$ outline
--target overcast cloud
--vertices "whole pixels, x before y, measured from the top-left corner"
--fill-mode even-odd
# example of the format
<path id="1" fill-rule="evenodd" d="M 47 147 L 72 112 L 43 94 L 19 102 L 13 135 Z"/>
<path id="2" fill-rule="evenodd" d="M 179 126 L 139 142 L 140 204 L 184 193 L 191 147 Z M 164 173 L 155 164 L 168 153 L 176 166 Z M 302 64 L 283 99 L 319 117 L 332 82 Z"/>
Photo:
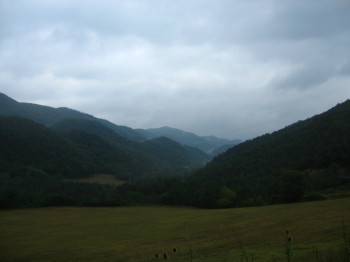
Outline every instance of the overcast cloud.
<path id="1" fill-rule="evenodd" d="M 141 0 L 137 1 L 37 0 L 0 0 L 0 91 L 19 101 L 31 102 L 56 107 L 65 106 L 107 119 L 117 124 L 138 128 L 152 128 L 166 125 L 203 135 L 215 135 L 220 137 L 246 139 L 279 129 L 296 121 L 305 119 L 330 108 L 350 97 L 350 1 L 346 0 L 230 0 L 190 0 Z"/>

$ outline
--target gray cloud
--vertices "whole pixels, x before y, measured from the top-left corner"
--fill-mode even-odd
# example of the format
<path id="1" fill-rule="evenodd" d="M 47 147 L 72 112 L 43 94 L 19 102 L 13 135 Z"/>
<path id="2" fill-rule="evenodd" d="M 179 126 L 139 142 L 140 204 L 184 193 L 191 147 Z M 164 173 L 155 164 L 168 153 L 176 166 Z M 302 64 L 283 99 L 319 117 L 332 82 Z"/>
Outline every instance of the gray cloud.
<path id="1" fill-rule="evenodd" d="M 66 106 L 109 119 L 115 123 L 138 128 L 156 127 L 166 125 L 206 135 L 212 134 L 224 137 L 245 139 L 272 131 L 325 110 L 349 97 L 350 25 L 350 3 L 346 0 L 279 1 L 275 0 L 257 1 L 230 0 L 160 1 L 153 0 L 141 1 L 77 1 L 1 0 L 0 5 L 0 90 L 18 100 L 57 106 Z"/>

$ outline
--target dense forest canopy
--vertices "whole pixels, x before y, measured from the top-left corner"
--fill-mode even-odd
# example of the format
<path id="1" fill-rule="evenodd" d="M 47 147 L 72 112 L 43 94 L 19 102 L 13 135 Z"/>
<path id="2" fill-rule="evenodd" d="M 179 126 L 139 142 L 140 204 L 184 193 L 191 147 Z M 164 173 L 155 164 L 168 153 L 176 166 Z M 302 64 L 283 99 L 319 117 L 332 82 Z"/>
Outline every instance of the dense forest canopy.
<path id="1" fill-rule="evenodd" d="M 198 206 L 214 208 L 259 205 L 317 199 L 321 199 L 329 192 L 348 190 L 350 177 L 350 100 L 338 105 L 326 112 L 293 124 L 273 133 L 264 135 L 237 145 L 218 156 L 203 167 L 210 159 L 209 155 L 197 148 L 182 144 L 169 138 L 156 135 L 146 138 L 146 131 L 140 132 L 124 127 L 69 109 L 57 109 L 31 104 L 19 103 L 1 94 L 0 99 L 0 132 L 1 149 L 0 156 L 0 207 L 11 207 L 53 205 L 120 205 L 154 203 Z M 103 173 L 109 174 L 128 182 L 118 187 L 108 185 L 84 184 L 67 181 L 66 178 L 78 178 Z M 166 128 L 166 131 L 178 136 L 179 130 Z M 215 138 L 209 138 L 216 143 L 223 143 Z M 194 141 L 203 141 L 196 136 Z M 193 135 L 189 134 L 186 139 Z"/>

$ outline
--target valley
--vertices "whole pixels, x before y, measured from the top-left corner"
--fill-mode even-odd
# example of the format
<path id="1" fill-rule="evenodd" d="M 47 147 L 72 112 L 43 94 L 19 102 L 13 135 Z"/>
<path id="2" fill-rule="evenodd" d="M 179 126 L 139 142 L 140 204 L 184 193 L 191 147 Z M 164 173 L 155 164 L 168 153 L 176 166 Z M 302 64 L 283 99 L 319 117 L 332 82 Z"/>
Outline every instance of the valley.
<path id="1" fill-rule="evenodd" d="M 342 194 L 350 191 L 350 121 L 350 101 L 347 100 L 322 113 L 289 125 L 279 130 L 245 141 L 221 139 L 211 136 L 201 137 L 192 133 L 169 127 L 147 129 L 135 129 L 118 125 L 72 109 L 51 107 L 20 102 L 0 93 L 0 208 L 23 208 L 45 206 L 113 206 L 161 205 L 186 206 L 205 208 L 224 208 L 258 206 L 325 199 L 330 194 Z M 123 184 L 108 183 L 111 179 L 128 182 Z M 99 174 L 109 174 L 113 176 L 107 178 L 95 177 Z M 98 183 L 75 183 L 75 181 L 89 181 Z"/>
<path id="2" fill-rule="evenodd" d="M 126 0 L 122 1 L 29 1 L 0 0 L 0 262 L 312 262 L 350 262 L 350 0 L 306 1 L 251 0 L 195 1 Z"/>

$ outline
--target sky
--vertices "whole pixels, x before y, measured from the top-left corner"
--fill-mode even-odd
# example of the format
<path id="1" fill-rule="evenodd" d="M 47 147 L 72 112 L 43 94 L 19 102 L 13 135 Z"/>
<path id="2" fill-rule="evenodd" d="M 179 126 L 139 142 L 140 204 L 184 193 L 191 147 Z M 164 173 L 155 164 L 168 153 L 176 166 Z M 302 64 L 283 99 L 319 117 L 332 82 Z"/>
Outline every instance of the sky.
<path id="1" fill-rule="evenodd" d="M 244 140 L 275 131 L 293 123 L 323 112 L 350 98 L 350 0 L 131 0 L 73 0 L 0 0 L 0 91 L 18 101 L 34 103 L 56 107 L 68 107 L 133 128 L 152 128 L 168 126 L 203 135 L 213 135 L 224 138 Z"/>

